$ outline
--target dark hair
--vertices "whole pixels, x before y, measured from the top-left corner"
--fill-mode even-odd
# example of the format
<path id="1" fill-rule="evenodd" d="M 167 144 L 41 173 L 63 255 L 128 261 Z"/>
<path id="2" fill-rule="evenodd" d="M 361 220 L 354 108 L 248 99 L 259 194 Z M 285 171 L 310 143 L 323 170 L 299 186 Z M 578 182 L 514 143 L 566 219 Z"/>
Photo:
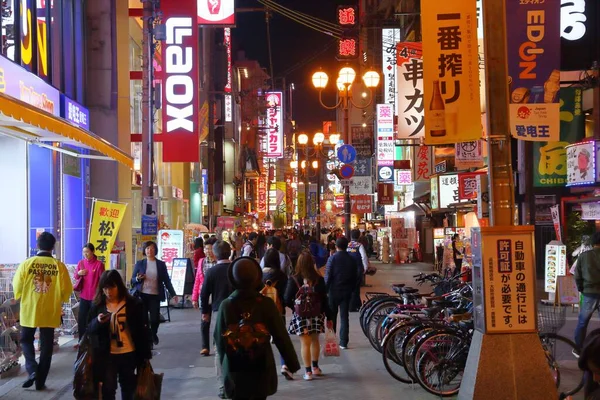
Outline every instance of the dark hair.
<path id="1" fill-rule="evenodd" d="M 215 238 L 210 238 L 205 241 L 204 242 L 204 246 L 209 245 L 214 245 L 217 241 L 217 239 Z"/>
<path id="2" fill-rule="evenodd" d="M 346 237 L 342 236 L 336 240 L 336 247 L 344 251 L 347 250 L 348 246 L 348 240 Z"/>
<path id="3" fill-rule="evenodd" d="M 592 245 L 595 246 L 600 245 L 600 231 L 598 231 L 594 233 L 592 237 Z"/>
<path id="4" fill-rule="evenodd" d="M 280 260 L 279 251 L 273 247 L 266 252 L 264 258 L 264 268 L 281 269 L 281 264 Z"/>
<path id="5" fill-rule="evenodd" d="M 456 232 L 452 237 L 453 241 L 454 239 L 458 239 L 459 237 L 459 236 Z"/>
<path id="6" fill-rule="evenodd" d="M 314 259 L 310 252 L 303 250 L 299 256 L 296 264 L 295 273 L 295 277 L 300 277 L 308 280 L 313 285 L 317 283 L 321 276 L 316 269 Z"/>
<path id="7" fill-rule="evenodd" d="M 94 299 L 94 304 L 98 305 L 102 304 L 106 302 L 106 297 L 103 291 L 104 288 L 117 287 L 119 299 L 125 299 L 130 296 L 126 288 L 122 278 L 120 274 L 117 270 L 107 270 L 101 275 Z"/>
<path id="8" fill-rule="evenodd" d="M 229 243 L 225 241 L 221 240 L 217 240 L 213 246 L 213 252 L 217 260 L 228 260 L 231 255 L 231 247 Z"/>
<path id="9" fill-rule="evenodd" d="M 148 247 L 153 246 L 154 246 L 155 253 L 158 253 L 158 249 L 157 244 L 153 241 L 148 241 L 144 243 L 143 248 L 143 253 L 145 256 L 145 252 Z"/>
<path id="10" fill-rule="evenodd" d="M 351 239 L 355 240 L 360 238 L 360 230 L 356 229 L 352 229 L 354 230 L 351 230 Z"/>
<path id="11" fill-rule="evenodd" d="M 87 248 L 89 250 L 93 253 L 95 252 L 95 247 L 92 243 L 88 243 L 84 245 L 83 248 Z"/>
<path id="12" fill-rule="evenodd" d="M 210 238 L 210 235 L 206 233 L 203 235 L 204 240 L 206 240 Z"/>
<path id="13" fill-rule="evenodd" d="M 194 239 L 194 249 L 198 249 L 203 247 L 204 245 L 204 240 L 200 237 L 198 237 Z"/>
<path id="14" fill-rule="evenodd" d="M 248 240 L 251 241 L 258 238 L 258 234 L 255 232 L 251 232 L 248 237 Z"/>
<path id="15" fill-rule="evenodd" d="M 281 248 L 282 243 L 280 238 L 275 236 L 269 236 L 266 241 L 266 243 L 270 245 L 274 248 L 279 251 Z"/>
<path id="16" fill-rule="evenodd" d="M 37 238 L 36 240 L 37 248 L 42 251 L 49 251 L 49 252 L 53 250 L 56 243 L 56 238 L 49 232 L 42 232 Z"/>

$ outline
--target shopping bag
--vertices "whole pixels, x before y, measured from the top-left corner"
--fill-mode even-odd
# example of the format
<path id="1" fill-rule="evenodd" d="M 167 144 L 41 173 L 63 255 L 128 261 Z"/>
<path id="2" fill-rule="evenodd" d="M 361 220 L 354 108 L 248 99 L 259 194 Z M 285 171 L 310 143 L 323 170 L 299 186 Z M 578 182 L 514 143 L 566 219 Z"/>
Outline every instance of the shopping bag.
<path id="1" fill-rule="evenodd" d="M 93 371 L 93 365 L 92 348 L 87 332 L 80 341 L 80 345 L 74 366 L 73 391 L 73 395 L 75 399 L 97 399 L 99 395 L 98 387 L 95 382 Z"/>
<path id="2" fill-rule="evenodd" d="M 155 374 L 149 361 L 145 361 L 138 369 L 137 378 L 137 388 L 134 396 L 134 400 L 160 400 L 160 396 L 162 387 L 163 374 Z"/>
<path id="3" fill-rule="evenodd" d="M 325 336 L 325 343 L 323 347 L 323 355 L 326 357 L 340 357 L 340 351 L 336 334 L 332 329 L 328 329 Z"/>

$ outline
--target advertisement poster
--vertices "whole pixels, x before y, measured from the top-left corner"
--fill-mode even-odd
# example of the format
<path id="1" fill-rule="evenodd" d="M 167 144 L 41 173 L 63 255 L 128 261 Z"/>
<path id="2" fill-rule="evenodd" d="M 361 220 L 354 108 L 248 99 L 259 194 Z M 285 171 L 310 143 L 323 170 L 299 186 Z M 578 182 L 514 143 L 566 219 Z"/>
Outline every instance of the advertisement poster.
<path id="1" fill-rule="evenodd" d="M 394 137 L 394 125 L 393 106 L 385 104 L 379 104 L 376 106 L 377 112 L 377 161 L 394 161 L 395 152 Z"/>
<path id="2" fill-rule="evenodd" d="M 459 200 L 477 200 L 477 176 L 482 173 L 462 173 L 458 175 L 459 185 Z"/>
<path id="3" fill-rule="evenodd" d="M 90 227 L 88 241 L 95 246 L 95 254 L 99 260 L 103 263 L 106 269 L 109 269 L 109 265 L 110 255 L 128 204 L 122 203 L 111 202 L 94 199 L 92 207 Z"/>
<path id="4" fill-rule="evenodd" d="M 158 217 L 159 213 L 158 208 L 158 199 L 150 197 L 144 197 L 143 200 L 142 208 L 141 231 L 142 235 L 157 235 L 158 231 Z"/>
<path id="5" fill-rule="evenodd" d="M 584 220 L 600 220 L 600 202 L 593 202 L 591 203 L 582 203 L 581 206 L 582 210 L 581 215 L 581 219 Z"/>
<path id="6" fill-rule="evenodd" d="M 433 174 L 433 167 L 434 159 L 433 148 L 428 146 L 420 146 L 417 150 L 413 152 L 413 164 L 414 168 L 412 169 L 414 174 L 413 179 L 414 182 L 428 182 Z"/>
<path id="7" fill-rule="evenodd" d="M 173 262 L 171 277 L 171 281 L 176 294 L 179 296 L 183 296 L 185 291 L 186 275 L 189 259 L 185 258 L 175 258 Z"/>
<path id="8" fill-rule="evenodd" d="M 181 230 L 160 230 L 158 234 L 158 254 L 155 256 L 166 263 L 169 275 L 171 275 L 173 263 L 173 259 L 178 258 L 184 258 L 184 232 Z"/>
<path id="9" fill-rule="evenodd" d="M 513 227 L 493 227 L 481 228 L 482 236 L 482 275 L 486 333 L 490 334 L 501 333 L 517 333 L 536 332 L 537 327 L 535 266 L 533 237 L 534 233 L 534 226 L 515 226 Z"/>
<path id="10" fill-rule="evenodd" d="M 567 186 L 587 185 L 595 183 L 596 179 L 596 145 L 594 141 L 588 141 L 566 146 L 567 154 Z"/>
<path id="11" fill-rule="evenodd" d="M 581 88 L 568 87 L 562 87 L 559 92 L 560 98 L 560 141 L 550 142 L 533 142 L 533 178 L 535 187 L 556 187 L 565 186 L 567 182 L 566 153 L 566 147 L 570 144 L 575 143 L 584 138 L 585 134 L 585 116 L 582 111 L 583 91 Z"/>
<path id="12" fill-rule="evenodd" d="M 517 139 L 531 141 L 559 141 L 560 137 L 559 108 L 560 71 L 561 61 L 560 52 L 561 0 L 547 0 L 543 1 L 506 1 L 506 23 L 510 106 L 509 104 L 511 134 Z"/>
<path id="13" fill-rule="evenodd" d="M 398 92 L 397 115 L 399 115 L 396 139 L 414 139 L 424 137 L 424 109 L 423 86 L 423 69 L 422 44 L 418 42 L 401 42 L 397 44 L 396 58 L 397 60 L 397 82 Z"/>
<path id="14" fill-rule="evenodd" d="M 552 293 L 556 293 L 557 282 L 558 276 L 566 276 L 566 246 L 558 241 L 554 241 L 547 245 L 546 244 L 545 253 L 545 278 L 544 282 L 545 292 Z"/>
<path id="15" fill-rule="evenodd" d="M 382 30 L 382 50 L 383 72 L 384 103 L 392 106 L 394 114 L 396 111 L 396 107 L 394 107 L 398 102 L 398 91 L 396 88 L 396 45 L 401 39 L 401 30 L 397 28 L 387 28 Z"/>
<path id="16" fill-rule="evenodd" d="M 459 186 L 458 177 L 457 173 L 452 175 L 444 175 L 439 177 L 439 208 L 448 208 L 451 204 L 459 203 Z"/>
<path id="17" fill-rule="evenodd" d="M 484 166 L 483 147 L 483 140 L 476 140 L 478 141 L 463 142 L 457 143 L 455 147 L 455 165 L 458 170 L 464 170 L 472 168 L 480 168 Z"/>
<path id="18" fill-rule="evenodd" d="M 480 110 L 479 66 L 478 52 L 476 0 L 456 0 L 452 1 L 422 0 L 421 10 L 423 45 L 425 132 L 425 144 L 451 144 L 482 139 L 481 114 L 472 110 Z"/>

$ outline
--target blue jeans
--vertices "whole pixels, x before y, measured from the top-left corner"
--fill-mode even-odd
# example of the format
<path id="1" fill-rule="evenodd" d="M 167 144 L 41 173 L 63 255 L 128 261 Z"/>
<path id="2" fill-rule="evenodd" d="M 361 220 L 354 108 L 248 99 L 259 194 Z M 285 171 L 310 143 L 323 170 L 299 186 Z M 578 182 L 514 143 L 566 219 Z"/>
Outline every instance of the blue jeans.
<path id="1" fill-rule="evenodd" d="M 347 348 L 349 340 L 349 311 L 352 292 L 347 293 L 329 294 L 329 303 L 332 316 L 333 328 L 337 334 L 337 324 L 338 310 L 339 308 L 340 322 L 340 327 L 339 336 L 340 340 L 339 345 Z"/>
<path id="2" fill-rule="evenodd" d="M 583 303 L 579 314 L 577 327 L 576 327 L 574 337 L 575 342 L 579 350 L 581 350 L 587 333 L 587 329 L 589 322 L 592 317 L 593 313 L 597 308 L 600 300 L 600 295 L 587 295 L 583 294 Z"/>

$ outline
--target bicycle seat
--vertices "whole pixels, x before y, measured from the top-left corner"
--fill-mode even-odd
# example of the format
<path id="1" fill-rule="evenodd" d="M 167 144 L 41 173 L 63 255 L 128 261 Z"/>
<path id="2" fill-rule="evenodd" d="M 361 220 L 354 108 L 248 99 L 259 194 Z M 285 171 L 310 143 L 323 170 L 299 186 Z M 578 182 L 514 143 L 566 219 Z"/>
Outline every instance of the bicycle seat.
<path id="1" fill-rule="evenodd" d="M 447 300 L 435 300 L 431 303 L 435 306 L 446 308 L 455 306 L 455 302 Z"/>
<path id="2" fill-rule="evenodd" d="M 419 299 L 423 297 L 423 295 L 419 293 L 405 293 L 401 295 L 403 296 L 402 297 L 407 300 L 414 300 Z"/>
<path id="3" fill-rule="evenodd" d="M 397 283 L 390 285 L 395 288 L 402 288 L 406 286 L 406 284 L 404 283 Z"/>
<path id="4" fill-rule="evenodd" d="M 441 308 L 437 307 L 433 307 L 431 308 L 426 308 L 422 309 L 422 312 L 429 318 L 433 318 L 440 312 Z"/>
<path id="5" fill-rule="evenodd" d="M 455 315 L 464 314 L 468 312 L 468 309 L 462 308 L 448 308 L 448 311 L 450 315 Z"/>
<path id="6" fill-rule="evenodd" d="M 419 289 L 410 287 L 404 287 L 402 288 L 401 289 L 401 293 L 405 294 L 409 294 L 418 293 L 419 291 Z"/>
<path id="7" fill-rule="evenodd" d="M 462 321 L 459 321 L 459 326 L 464 329 L 470 330 L 474 329 L 474 321 L 472 320 L 466 320 Z"/>

